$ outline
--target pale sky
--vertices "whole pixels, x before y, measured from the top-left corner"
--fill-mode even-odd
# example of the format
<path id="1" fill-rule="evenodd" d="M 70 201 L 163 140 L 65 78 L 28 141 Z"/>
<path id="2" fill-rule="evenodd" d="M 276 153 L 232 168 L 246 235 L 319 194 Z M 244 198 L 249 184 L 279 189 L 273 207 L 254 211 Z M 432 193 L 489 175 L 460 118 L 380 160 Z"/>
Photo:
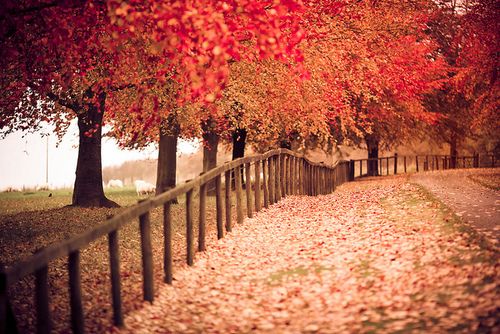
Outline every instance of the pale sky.
<path id="1" fill-rule="evenodd" d="M 35 187 L 46 183 L 46 151 L 47 141 L 46 137 L 41 138 L 41 133 L 24 135 L 20 131 L 9 135 L 4 139 L 0 139 L 0 190 L 10 187 Z M 49 185 L 56 187 L 72 187 L 74 182 L 78 150 L 78 139 L 76 123 L 73 123 L 67 133 L 57 147 L 57 137 L 53 135 L 49 137 L 48 164 L 48 172 Z M 102 144 L 102 159 L 103 167 L 118 165 L 126 161 L 144 159 L 157 159 L 157 148 L 152 145 L 144 150 L 120 150 L 115 141 L 109 138 L 104 138 Z M 184 141 L 180 141 L 178 151 L 187 154 L 192 153 L 198 149 L 198 144 Z"/>

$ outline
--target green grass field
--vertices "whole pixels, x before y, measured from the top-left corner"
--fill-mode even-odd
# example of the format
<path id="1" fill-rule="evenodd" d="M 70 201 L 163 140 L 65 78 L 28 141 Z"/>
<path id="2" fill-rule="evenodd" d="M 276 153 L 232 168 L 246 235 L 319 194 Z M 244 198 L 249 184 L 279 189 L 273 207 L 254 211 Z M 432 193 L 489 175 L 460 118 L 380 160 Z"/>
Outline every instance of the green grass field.
<path id="1" fill-rule="evenodd" d="M 40 191 L 0 192 L 0 215 L 21 213 L 22 212 L 54 209 L 63 207 L 71 204 L 72 196 L 72 189 L 56 189 L 58 190 Z M 125 188 L 116 188 L 106 189 L 105 193 L 108 198 L 116 202 L 123 207 L 129 206 L 135 204 L 141 198 L 145 196 L 138 197 L 134 187 L 127 187 Z"/>

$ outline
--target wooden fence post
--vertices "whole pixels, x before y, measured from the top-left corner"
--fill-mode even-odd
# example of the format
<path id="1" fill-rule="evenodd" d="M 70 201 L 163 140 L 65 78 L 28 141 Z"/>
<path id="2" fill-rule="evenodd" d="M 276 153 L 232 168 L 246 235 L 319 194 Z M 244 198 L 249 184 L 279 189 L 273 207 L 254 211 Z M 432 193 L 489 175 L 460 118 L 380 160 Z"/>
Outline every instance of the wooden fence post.
<path id="1" fill-rule="evenodd" d="M 261 209 L 261 180 L 260 182 L 261 174 L 261 163 L 260 161 L 256 161 L 254 165 L 255 175 L 255 208 L 256 212 L 260 211 Z"/>
<path id="2" fill-rule="evenodd" d="M 242 224 L 244 220 L 243 209 L 242 197 L 243 197 L 241 172 L 242 172 L 241 166 L 237 166 L 234 170 L 235 179 L 236 195 L 236 202 L 237 218 L 237 222 L 238 224 Z"/>
<path id="3" fill-rule="evenodd" d="M 186 254 L 186 259 L 188 266 L 192 266 L 194 262 L 193 239 L 194 239 L 193 232 L 193 189 L 191 189 L 186 192 Z"/>
<path id="4" fill-rule="evenodd" d="M 120 327 L 124 325 L 124 322 L 122 310 L 121 289 L 120 263 L 119 256 L 118 231 L 116 230 L 108 233 L 108 245 L 110 257 L 110 272 L 112 300 L 113 316 L 113 322 L 115 326 Z"/>
<path id="5" fill-rule="evenodd" d="M 4 271 L 5 269 L 4 265 L 0 262 L 0 334 L 6 334 L 8 329 L 7 320 L 8 322 L 8 317 L 7 313 L 8 308 L 7 285 L 7 276 Z"/>
<path id="6" fill-rule="evenodd" d="M 216 204 L 216 216 L 217 232 L 217 236 L 219 240 L 224 237 L 223 211 L 222 189 L 222 183 L 221 176 L 220 174 L 215 177 Z"/>
<path id="7" fill-rule="evenodd" d="M 318 166 L 314 166 L 314 194 L 315 196 L 319 194 L 319 168 Z"/>
<path id="8" fill-rule="evenodd" d="M 268 183 L 269 197 L 269 201 L 270 205 L 274 204 L 276 202 L 275 199 L 275 175 L 274 158 L 272 155 L 268 160 L 268 166 L 269 176 Z"/>
<path id="9" fill-rule="evenodd" d="M 199 192 L 199 217 L 198 240 L 198 251 L 201 252 L 206 249 L 205 241 L 206 225 L 206 205 L 207 187 L 207 183 L 200 185 Z M 201 173 L 201 175 L 205 173 Z"/>
<path id="10" fill-rule="evenodd" d="M 46 334 L 50 333 L 52 328 L 52 324 L 49 303 L 48 278 L 48 267 L 44 266 L 35 272 L 35 301 L 37 322 L 36 331 L 39 334 Z"/>
<path id="11" fill-rule="evenodd" d="M 303 189 L 304 177 L 303 172 L 304 174 L 303 167 L 303 163 L 302 158 L 298 158 L 296 159 L 297 179 L 297 195 L 302 195 L 303 193 Z"/>
<path id="12" fill-rule="evenodd" d="M 286 196 L 286 156 L 283 152 L 283 154 L 280 154 L 280 186 L 281 198 L 287 197 Z"/>
<path id="13" fill-rule="evenodd" d="M 275 168 L 276 168 L 275 174 L 276 178 L 276 182 L 275 186 L 276 188 L 275 192 L 276 202 L 280 201 L 282 197 L 282 173 L 283 173 L 281 161 L 281 153 L 276 156 L 276 164 Z"/>
<path id="14" fill-rule="evenodd" d="M 269 191 L 268 184 L 269 186 L 268 175 L 268 163 L 267 159 L 263 159 L 262 162 L 263 182 L 262 182 L 264 197 L 264 207 L 267 208 L 269 207 Z"/>
<path id="15" fill-rule="evenodd" d="M 415 156 L 416 170 L 416 172 L 420 172 L 419 171 L 418 156 Z"/>
<path id="16" fill-rule="evenodd" d="M 389 175 L 389 157 L 386 157 L 386 175 Z"/>
<path id="17" fill-rule="evenodd" d="M 397 175 L 397 169 L 398 159 L 398 155 L 396 152 L 394 155 L 394 175 Z"/>
<path id="18" fill-rule="evenodd" d="M 350 160 L 350 166 L 349 177 L 349 181 L 354 181 L 354 169 L 355 167 L 354 160 Z"/>
<path id="19" fill-rule="evenodd" d="M 404 161 L 404 172 L 406 175 L 407 171 L 407 158 L 405 155 L 403 159 Z"/>
<path id="20" fill-rule="evenodd" d="M 251 176 L 250 163 L 246 163 L 245 166 L 245 177 L 246 181 L 245 183 L 246 187 L 245 188 L 246 192 L 247 212 L 247 216 L 250 218 L 254 217 L 253 216 L 253 210 L 252 189 L 252 185 Z"/>
<path id="21" fill-rule="evenodd" d="M 5 272 L 5 266 L 0 262 L 0 334 L 18 333 L 16 321 L 13 311 L 8 298 L 8 288 L 7 275 Z"/>
<path id="22" fill-rule="evenodd" d="M 362 173 L 363 170 L 362 167 L 363 160 L 359 160 L 360 164 L 360 168 L 359 169 L 360 175 L 358 176 L 362 177 L 363 174 Z"/>
<path id="23" fill-rule="evenodd" d="M 69 281 L 70 299 L 71 321 L 71 325 L 73 333 L 78 334 L 84 333 L 84 320 L 82 303 L 81 288 L 80 254 L 78 250 L 69 254 L 68 261 Z"/>
<path id="24" fill-rule="evenodd" d="M 140 226 L 141 244 L 142 261 L 143 277 L 143 288 L 144 300 L 147 301 L 152 302 L 154 298 L 153 266 L 153 257 L 151 239 L 151 231 L 150 214 L 151 213 L 147 212 L 139 217 Z"/>
<path id="25" fill-rule="evenodd" d="M 286 155 L 286 159 L 285 178 L 286 181 L 285 186 L 285 195 L 287 195 L 287 196 L 292 194 L 291 188 L 292 184 L 291 170 L 292 168 L 292 156 L 288 155 Z"/>
<path id="26" fill-rule="evenodd" d="M 227 232 L 231 232 L 232 228 L 231 217 L 231 186 L 231 171 L 229 170 L 225 172 L 225 227 Z"/>
<path id="27" fill-rule="evenodd" d="M 172 245 L 172 235 L 171 212 L 171 203 L 170 201 L 163 204 L 163 222 L 164 244 L 164 282 L 168 284 L 172 284 L 173 276 L 173 268 Z"/>

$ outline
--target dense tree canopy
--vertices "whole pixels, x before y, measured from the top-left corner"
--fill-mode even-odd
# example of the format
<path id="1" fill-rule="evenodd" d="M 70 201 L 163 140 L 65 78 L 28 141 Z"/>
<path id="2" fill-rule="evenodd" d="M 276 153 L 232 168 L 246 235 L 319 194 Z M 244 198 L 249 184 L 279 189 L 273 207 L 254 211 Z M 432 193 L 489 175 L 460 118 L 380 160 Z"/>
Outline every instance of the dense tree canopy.
<path id="1" fill-rule="evenodd" d="M 113 204 L 105 199 L 101 182 L 100 142 L 103 124 L 109 124 L 113 135 L 125 146 L 139 147 L 173 131 L 176 136 L 208 138 L 211 132 L 228 139 L 242 132 L 259 149 L 281 146 L 303 147 L 313 145 L 329 147 L 343 141 L 358 144 L 364 141 L 391 145 L 407 138 L 420 123 L 440 126 L 440 133 L 450 133 L 450 138 L 489 124 L 491 129 L 497 128 L 498 92 L 498 6 L 494 0 L 458 2 L 454 1 L 407 0 L 396 2 L 387 0 L 369 1 L 231 0 L 149 1 L 63 1 L 8 1 L 0 9 L 0 47 L 1 83 L 4 96 L 0 101 L 0 129 L 4 134 L 14 130 L 36 130 L 43 121 L 54 124 L 57 133 L 63 133 L 72 119 L 78 118 L 80 133 L 80 150 L 73 204 L 88 206 Z"/>

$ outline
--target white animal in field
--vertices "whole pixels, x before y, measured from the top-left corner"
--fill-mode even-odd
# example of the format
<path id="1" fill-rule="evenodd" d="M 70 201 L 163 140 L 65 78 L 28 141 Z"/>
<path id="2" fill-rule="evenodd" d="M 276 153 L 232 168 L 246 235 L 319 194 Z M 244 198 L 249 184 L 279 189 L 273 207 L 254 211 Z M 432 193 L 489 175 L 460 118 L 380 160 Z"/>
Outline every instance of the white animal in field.
<path id="1" fill-rule="evenodd" d="M 36 191 L 45 191 L 49 190 L 49 185 L 47 184 L 40 184 L 42 185 L 38 185 L 36 188 Z"/>
<path id="2" fill-rule="evenodd" d="M 156 190 L 155 186 L 145 181 L 141 180 L 138 180 L 134 181 L 134 182 L 136 189 L 136 191 L 138 196 L 143 195 L 154 194 Z"/>
<path id="3" fill-rule="evenodd" d="M 108 188 L 123 188 L 123 182 L 121 180 L 115 179 L 110 179 L 107 185 Z"/>

